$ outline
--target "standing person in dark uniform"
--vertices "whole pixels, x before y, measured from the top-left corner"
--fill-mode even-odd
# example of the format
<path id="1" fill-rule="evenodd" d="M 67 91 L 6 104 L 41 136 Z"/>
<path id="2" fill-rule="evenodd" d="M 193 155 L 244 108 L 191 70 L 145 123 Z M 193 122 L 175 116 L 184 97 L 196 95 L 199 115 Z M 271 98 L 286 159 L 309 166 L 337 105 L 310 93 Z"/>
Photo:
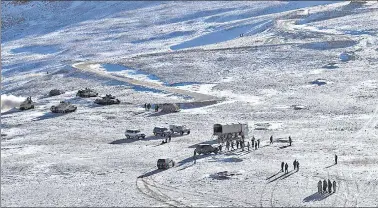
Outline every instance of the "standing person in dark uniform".
<path id="1" fill-rule="evenodd" d="M 193 155 L 194 163 L 196 163 L 196 151 L 194 151 L 194 157 Z"/>
<path id="2" fill-rule="evenodd" d="M 229 151 L 230 145 L 230 143 L 227 139 L 226 143 L 226 147 L 227 151 Z"/>
<path id="3" fill-rule="evenodd" d="M 169 133 L 168 137 L 168 141 L 171 142 L 171 135 Z"/>
<path id="4" fill-rule="evenodd" d="M 328 178 L 328 193 L 332 193 L 332 183 Z"/>
<path id="5" fill-rule="evenodd" d="M 257 140 L 255 143 L 255 150 L 257 150 Z"/>
<path id="6" fill-rule="evenodd" d="M 231 146 L 232 150 L 236 150 L 234 148 L 234 143 L 235 142 L 231 141 Z"/>
<path id="7" fill-rule="evenodd" d="M 270 139 L 270 144 L 273 144 L 273 136 L 271 136 Z"/>
<path id="8" fill-rule="evenodd" d="M 255 143 L 255 139 L 253 135 L 251 142 L 252 142 L 252 148 L 254 148 Z"/>
<path id="9" fill-rule="evenodd" d="M 288 164 L 286 162 L 285 167 L 285 173 L 288 173 Z"/>
<path id="10" fill-rule="evenodd" d="M 290 135 L 289 137 L 289 146 L 293 145 L 292 144 L 292 140 Z"/>
<path id="11" fill-rule="evenodd" d="M 295 170 L 299 171 L 299 162 L 297 160 L 296 164 L 296 168 L 298 168 Z"/>
<path id="12" fill-rule="evenodd" d="M 284 167 L 285 163 L 283 161 L 281 164 L 281 172 L 284 172 Z"/>
<path id="13" fill-rule="evenodd" d="M 323 181 L 319 180 L 318 185 L 318 193 L 321 194 L 322 192 L 322 182 Z"/>
<path id="14" fill-rule="evenodd" d="M 237 149 L 239 149 L 239 141 L 237 139 L 236 144 Z"/>
<path id="15" fill-rule="evenodd" d="M 247 144 L 248 152 L 250 151 L 250 142 L 248 140 Z"/>
<path id="16" fill-rule="evenodd" d="M 257 143 L 258 149 L 260 145 L 260 138 L 259 140 L 258 138 Z"/>
<path id="17" fill-rule="evenodd" d="M 327 182 L 324 178 L 323 183 L 323 193 L 326 193 L 327 189 Z"/>
<path id="18" fill-rule="evenodd" d="M 333 192 L 336 192 L 336 181 L 333 181 Z"/>
<path id="19" fill-rule="evenodd" d="M 293 163 L 294 171 L 296 168 L 296 166 L 297 164 L 295 159 Z"/>
<path id="20" fill-rule="evenodd" d="M 147 110 L 147 103 L 145 103 L 144 106 L 145 110 Z"/>
<path id="21" fill-rule="evenodd" d="M 335 153 L 335 164 L 337 164 L 338 157 Z"/>

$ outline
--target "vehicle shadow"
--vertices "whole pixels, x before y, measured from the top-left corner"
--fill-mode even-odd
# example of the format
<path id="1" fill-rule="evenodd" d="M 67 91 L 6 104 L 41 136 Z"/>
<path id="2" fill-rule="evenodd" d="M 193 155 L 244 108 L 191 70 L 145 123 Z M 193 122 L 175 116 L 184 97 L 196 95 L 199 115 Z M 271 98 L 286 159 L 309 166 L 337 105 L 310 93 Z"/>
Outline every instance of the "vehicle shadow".
<path id="1" fill-rule="evenodd" d="M 141 178 L 148 177 L 161 172 L 165 171 L 165 169 L 156 169 L 151 171 L 150 171 L 139 176 L 136 178 Z"/>
<path id="2" fill-rule="evenodd" d="M 40 116 L 33 119 L 31 120 L 34 121 L 38 121 L 52 118 L 59 117 L 65 115 L 65 113 L 58 113 L 46 112 L 45 114 Z"/>
<path id="3" fill-rule="evenodd" d="M 116 140 L 113 141 L 108 144 L 116 144 L 131 143 L 139 141 L 143 141 L 160 140 L 165 140 L 165 137 L 155 136 L 149 136 L 144 139 L 130 139 L 124 138 Z"/>
<path id="4" fill-rule="evenodd" d="M 283 149 L 291 146 L 289 145 L 285 145 L 287 146 L 283 146 L 279 147 L 279 149 Z"/>
<path id="5" fill-rule="evenodd" d="M 22 112 L 23 111 L 15 108 L 14 108 L 12 109 L 11 109 L 5 112 L 1 112 L 1 116 L 5 115 L 9 115 L 10 114 Z"/>
<path id="6" fill-rule="evenodd" d="M 195 157 L 191 156 L 187 158 L 182 160 L 177 163 L 179 167 L 180 166 L 181 166 L 189 162 L 194 162 L 194 158 Z M 213 156 L 213 154 L 206 154 L 208 155 L 200 154 L 202 155 L 197 155 L 196 158 L 196 160 L 202 159 L 210 156 Z"/>
<path id="7" fill-rule="evenodd" d="M 322 194 L 321 194 L 317 192 L 303 199 L 303 202 L 319 201 L 323 200 L 327 198 L 333 194 L 334 193 L 328 194 L 330 193 Z"/>

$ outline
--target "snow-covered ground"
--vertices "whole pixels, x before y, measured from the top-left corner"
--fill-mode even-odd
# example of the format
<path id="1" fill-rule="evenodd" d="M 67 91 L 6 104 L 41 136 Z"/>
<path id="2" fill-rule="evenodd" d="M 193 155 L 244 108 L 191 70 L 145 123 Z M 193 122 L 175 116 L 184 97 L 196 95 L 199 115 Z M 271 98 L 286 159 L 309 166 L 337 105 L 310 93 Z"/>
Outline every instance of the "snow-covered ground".
<path id="1" fill-rule="evenodd" d="M 286 206 L 373 206 L 378 207 L 378 103 L 378 27 L 376 22 L 378 2 L 359 3 L 322 1 L 214 2 L 97 2 L 64 1 L 43 2 L 33 1 L 23 4 L 2 1 L 2 9 L 1 164 L 1 205 L 6 206 Z M 216 144 L 212 131 L 214 123 L 248 122 L 250 134 L 261 140 L 261 146 L 258 150 L 245 151 L 237 150 L 215 155 L 200 156 L 194 164 L 192 157 L 195 145 L 202 143 Z M 183 123 L 192 129 L 190 135 L 174 136 L 171 143 L 160 145 L 162 138 L 152 136 L 152 127 Z M 122 101 L 120 105 L 100 106 L 93 103 L 96 98 L 76 98 L 76 91 L 86 87 L 94 88 L 101 96 L 110 93 Z M 162 115 L 144 111 L 144 103 L 191 103 L 191 107 L 176 113 Z M 336 180 L 337 192 L 329 196 L 317 195 L 317 182 L 321 179 Z M 78 107 L 76 112 L 63 115 L 50 113 L 50 107 L 64 100 L 70 101 Z M 126 128 L 139 128 L 148 135 L 145 140 L 126 140 L 124 134 Z M 156 159 L 165 157 L 173 158 L 178 165 L 165 171 L 156 171 Z M 36 103 L 35 109 L 23 111 L 13 107 L 29 95 Z M 47 93 L 54 88 L 65 90 L 64 94 L 48 98 Z M 289 163 L 289 174 L 279 173 L 281 161 Z M 296 173 L 291 166 L 295 158 L 300 162 L 300 170 Z M 215 105 L 200 105 L 200 101 L 219 100 Z M 350 59 L 342 61 L 339 56 L 344 53 L 351 54 Z M 339 156 L 339 164 L 333 165 L 334 153 Z M 293 139 L 293 146 L 287 146 L 288 135 Z M 271 134 L 275 143 L 269 144 Z"/>

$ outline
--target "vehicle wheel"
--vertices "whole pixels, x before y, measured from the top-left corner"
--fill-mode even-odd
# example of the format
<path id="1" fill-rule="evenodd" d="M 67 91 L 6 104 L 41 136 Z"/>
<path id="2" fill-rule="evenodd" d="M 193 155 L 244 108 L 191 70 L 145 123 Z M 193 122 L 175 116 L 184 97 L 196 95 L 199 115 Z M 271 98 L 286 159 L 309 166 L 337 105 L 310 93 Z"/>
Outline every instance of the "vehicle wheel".
<path id="1" fill-rule="evenodd" d="M 181 130 L 180 135 L 183 135 L 185 133 L 182 131 Z"/>
<path id="2" fill-rule="evenodd" d="M 189 136 L 190 132 L 190 131 L 188 131 L 187 133 Z"/>
<path id="3" fill-rule="evenodd" d="M 145 139 L 145 136 L 140 137 L 143 139 Z"/>
<path id="4" fill-rule="evenodd" d="M 21 110 L 25 110 L 22 106 L 20 109 Z"/>
<path id="5" fill-rule="evenodd" d="M 128 139 L 130 139 L 130 136 L 128 135 L 125 137 Z"/>
<path id="6" fill-rule="evenodd" d="M 31 108 L 34 109 L 34 105 L 32 105 Z"/>

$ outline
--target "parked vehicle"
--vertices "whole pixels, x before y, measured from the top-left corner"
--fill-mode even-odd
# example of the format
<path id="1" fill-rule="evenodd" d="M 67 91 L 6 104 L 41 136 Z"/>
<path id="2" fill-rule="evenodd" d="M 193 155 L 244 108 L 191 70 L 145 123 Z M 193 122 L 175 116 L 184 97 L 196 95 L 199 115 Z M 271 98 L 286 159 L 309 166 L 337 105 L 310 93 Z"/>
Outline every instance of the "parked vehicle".
<path id="1" fill-rule="evenodd" d="M 143 133 L 138 129 L 129 129 L 125 131 L 125 135 L 127 139 L 133 138 L 134 139 L 144 139 L 146 135 Z"/>
<path id="2" fill-rule="evenodd" d="M 164 137 L 170 135 L 171 133 L 167 128 L 163 127 L 156 127 L 153 129 L 153 133 L 155 136 L 159 135 Z"/>
<path id="3" fill-rule="evenodd" d="M 184 125 L 169 125 L 169 128 L 172 134 L 175 133 L 180 133 L 182 135 L 185 133 L 190 134 L 190 129 L 188 128 Z"/>
<path id="4" fill-rule="evenodd" d="M 211 145 L 209 144 L 200 144 L 196 147 L 195 151 L 198 155 L 203 154 L 208 154 L 213 153 L 217 154 L 219 150 L 219 148 Z"/>
<path id="5" fill-rule="evenodd" d="M 158 159 L 157 164 L 158 169 L 167 169 L 175 166 L 175 162 L 171 159 L 168 158 L 164 159 Z"/>
<path id="6" fill-rule="evenodd" d="M 223 143 L 226 141 L 232 140 L 236 140 L 243 139 L 249 136 L 248 135 L 249 130 L 248 128 L 248 124 L 236 123 L 237 124 L 234 123 L 230 124 L 214 124 L 213 131 L 213 135 L 217 136 L 218 137 L 218 141 L 219 143 Z"/>
<path id="7" fill-rule="evenodd" d="M 34 109 L 34 104 L 36 103 L 32 101 L 31 98 L 32 97 L 27 97 L 27 99 L 21 103 L 19 109 L 22 110 Z"/>

